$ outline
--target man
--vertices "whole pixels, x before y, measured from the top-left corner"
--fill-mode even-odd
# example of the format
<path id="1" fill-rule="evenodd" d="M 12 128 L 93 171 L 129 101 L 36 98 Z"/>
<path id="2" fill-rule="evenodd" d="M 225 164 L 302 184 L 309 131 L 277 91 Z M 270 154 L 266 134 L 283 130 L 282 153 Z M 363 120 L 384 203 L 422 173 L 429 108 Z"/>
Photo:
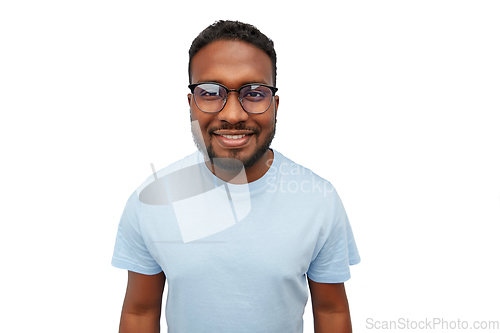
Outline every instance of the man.
<path id="1" fill-rule="evenodd" d="M 343 283 L 350 278 L 349 265 L 357 264 L 360 260 L 349 222 L 339 197 L 330 183 L 269 147 L 274 136 L 279 99 L 276 93 L 276 57 L 273 42 L 253 26 L 234 21 L 219 21 L 205 29 L 193 42 L 190 50 L 189 75 L 191 92 L 188 96 L 194 140 L 200 150 L 154 174 L 129 198 L 120 222 L 112 265 L 128 270 L 128 284 L 121 317 L 120 332 L 159 332 L 162 295 L 166 279 L 168 287 L 166 310 L 167 325 L 170 333 L 227 332 L 303 333 L 302 318 L 308 295 L 308 284 L 312 302 L 315 333 L 351 332 L 350 314 Z"/>

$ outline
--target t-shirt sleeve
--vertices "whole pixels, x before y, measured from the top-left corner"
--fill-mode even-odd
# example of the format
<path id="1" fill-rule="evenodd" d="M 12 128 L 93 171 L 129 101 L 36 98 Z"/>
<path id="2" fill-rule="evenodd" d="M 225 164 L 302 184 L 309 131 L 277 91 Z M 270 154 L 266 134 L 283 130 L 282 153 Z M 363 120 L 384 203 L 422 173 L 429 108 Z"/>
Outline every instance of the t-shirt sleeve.
<path id="1" fill-rule="evenodd" d="M 152 275 L 160 273 L 162 269 L 154 259 L 149 252 L 142 236 L 140 224 L 141 203 L 135 190 L 127 202 L 119 223 L 112 260 L 111 264 L 115 267 L 147 275 Z"/>
<path id="2" fill-rule="evenodd" d="M 310 264 L 307 275 L 311 280 L 320 283 L 341 283 L 350 279 L 350 274 L 349 265 L 354 265 L 360 263 L 360 258 L 349 221 L 343 205 L 335 189 L 333 192 L 333 218 L 324 228 L 325 231 L 318 241 L 314 253 L 317 253 Z"/>

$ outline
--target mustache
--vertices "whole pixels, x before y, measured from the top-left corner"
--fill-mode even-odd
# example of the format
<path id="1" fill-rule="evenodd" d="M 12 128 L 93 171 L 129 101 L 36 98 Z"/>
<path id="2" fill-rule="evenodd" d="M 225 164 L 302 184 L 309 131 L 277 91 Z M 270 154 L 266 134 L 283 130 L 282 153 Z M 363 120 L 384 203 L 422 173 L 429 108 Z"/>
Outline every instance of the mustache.
<path id="1" fill-rule="evenodd" d="M 213 127 L 208 130 L 209 134 L 213 134 L 215 131 L 222 130 L 249 131 L 254 132 L 254 134 L 260 134 L 260 130 L 258 128 L 239 125 L 232 126 L 228 124 L 223 124 L 225 125 L 214 127 Z"/>

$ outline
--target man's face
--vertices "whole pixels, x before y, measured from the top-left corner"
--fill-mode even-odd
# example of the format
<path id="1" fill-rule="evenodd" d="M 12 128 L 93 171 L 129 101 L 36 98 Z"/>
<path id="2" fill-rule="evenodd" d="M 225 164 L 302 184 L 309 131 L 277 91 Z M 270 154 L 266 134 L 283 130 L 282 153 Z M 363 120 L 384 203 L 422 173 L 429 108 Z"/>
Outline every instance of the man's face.
<path id="1" fill-rule="evenodd" d="M 197 120 L 201 131 L 201 137 L 193 132 L 193 136 L 198 147 L 204 145 L 211 160 L 215 158 L 231 158 L 241 161 L 247 169 L 253 166 L 255 168 L 262 167 L 267 163 L 264 159 L 275 133 L 276 112 L 279 100 L 276 95 L 267 111 L 260 114 L 248 114 L 241 106 L 238 100 L 238 93 L 228 93 L 227 101 L 222 111 L 215 113 L 205 113 L 198 108 L 192 95 L 188 95 L 191 111 L 191 121 Z M 193 58 L 191 64 L 192 83 L 207 82 L 217 82 L 231 89 L 237 89 L 247 83 L 260 83 L 273 86 L 273 69 L 271 60 L 265 52 L 258 48 L 245 42 L 220 40 L 212 43 L 201 49 Z M 216 166 L 228 170 L 240 167 L 241 163 L 231 163 L 231 160 L 216 160 Z M 246 135 L 240 138 L 223 137 L 229 135 L 242 135 Z"/>

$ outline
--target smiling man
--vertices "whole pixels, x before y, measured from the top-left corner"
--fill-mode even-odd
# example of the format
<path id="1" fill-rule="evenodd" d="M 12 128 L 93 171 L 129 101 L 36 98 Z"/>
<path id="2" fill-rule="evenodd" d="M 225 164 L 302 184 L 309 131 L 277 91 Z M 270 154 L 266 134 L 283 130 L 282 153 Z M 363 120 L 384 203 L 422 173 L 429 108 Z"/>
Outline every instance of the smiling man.
<path id="1" fill-rule="evenodd" d="M 187 95 L 191 110 L 191 120 L 197 120 L 201 131 L 201 137 L 194 132 L 194 137 L 198 147 L 206 146 L 208 156 L 215 169 L 215 173 L 222 176 L 240 166 L 236 161 L 242 161 L 249 183 L 258 179 L 270 168 L 266 162 L 272 160 L 273 152 L 269 148 L 274 135 L 279 98 L 275 94 L 273 65 L 271 59 L 264 51 L 249 43 L 238 40 L 219 40 L 202 47 L 191 59 L 191 86 L 192 94 Z M 213 158 L 219 158 L 220 163 L 213 163 Z"/>
<path id="2" fill-rule="evenodd" d="M 232 21 L 219 21 L 205 29 L 193 42 L 189 54 L 189 95 L 193 136 L 199 151 L 154 174 L 131 195 L 121 218 L 112 262 L 114 266 L 128 270 L 128 283 L 120 324 L 120 332 L 159 332 L 162 296 L 166 280 L 168 287 L 166 314 L 169 333 L 226 332 L 303 333 L 303 313 L 310 292 L 316 333 L 351 332 L 350 312 L 343 283 L 350 278 L 349 265 L 357 264 L 360 259 L 349 222 L 341 201 L 332 185 L 309 170 L 295 163 L 270 147 L 274 136 L 279 102 L 276 85 L 276 55 L 272 41 L 251 25 Z"/>

